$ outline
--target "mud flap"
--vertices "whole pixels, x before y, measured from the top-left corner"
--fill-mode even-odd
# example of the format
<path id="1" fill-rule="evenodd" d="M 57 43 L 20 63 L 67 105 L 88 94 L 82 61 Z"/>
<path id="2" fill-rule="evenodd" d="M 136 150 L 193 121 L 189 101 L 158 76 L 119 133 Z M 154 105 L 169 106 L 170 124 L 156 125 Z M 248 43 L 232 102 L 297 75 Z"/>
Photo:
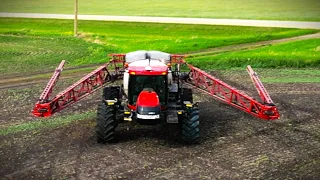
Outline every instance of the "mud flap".
<path id="1" fill-rule="evenodd" d="M 178 119 L 178 112 L 175 110 L 168 110 L 167 113 L 167 123 L 178 123 L 179 122 Z"/>

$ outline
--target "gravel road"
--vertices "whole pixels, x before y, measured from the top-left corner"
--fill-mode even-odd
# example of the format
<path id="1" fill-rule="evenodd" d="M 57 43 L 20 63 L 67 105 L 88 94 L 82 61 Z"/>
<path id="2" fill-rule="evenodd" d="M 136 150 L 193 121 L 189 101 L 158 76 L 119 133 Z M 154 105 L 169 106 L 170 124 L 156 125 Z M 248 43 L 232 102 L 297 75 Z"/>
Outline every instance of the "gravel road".
<path id="1" fill-rule="evenodd" d="M 195 24 L 218 25 L 226 25 L 245 26 L 268 27 L 296 28 L 309 29 L 320 29 L 320 22 L 312 22 L 290 21 L 264 20 L 255 20 L 233 19 L 223 19 L 201 18 L 189 18 L 167 17 L 155 17 L 133 16 L 117 16 L 95 15 L 78 15 L 78 19 L 83 20 L 91 20 L 110 21 L 114 21 L 137 22 L 143 22 L 164 23 L 168 23 L 191 24 Z M 68 14 L 50 14 L 28 13 L 0 13 L 0 17 L 10 17 L 33 18 L 42 18 L 63 19 L 74 19 L 74 15 Z"/>

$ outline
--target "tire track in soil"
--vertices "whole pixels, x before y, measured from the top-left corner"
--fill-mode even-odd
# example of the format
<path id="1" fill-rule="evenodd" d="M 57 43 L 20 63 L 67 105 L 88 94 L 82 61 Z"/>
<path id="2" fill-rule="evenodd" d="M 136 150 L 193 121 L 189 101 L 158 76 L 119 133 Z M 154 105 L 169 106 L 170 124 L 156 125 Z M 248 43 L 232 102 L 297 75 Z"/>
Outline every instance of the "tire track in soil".
<path id="1" fill-rule="evenodd" d="M 249 49 L 253 49 L 269 45 L 272 45 L 280 43 L 289 42 L 300 40 L 304 40 L 311 39 L 320 38 L 320 33 L 316 33 L 314 34 L 304 35 L 300 36 L 275 40 L 264 41 L 252 43 L 248 43 L 221 47 L 205 49 L 203 50 L 190 52 L 185 54 L 189 57 L 196 57 L 206 55 L 212 55 L 225 52 L 232 51 L 237 51 Z M 2 75 L 2 80 L 0 80 L 0 89 L 10 89 L 19 87 L 23 87 L 36 84 L 41 83 L 45 82 L 43 80 L 35 82 L 24 82 L 26 81 L 30 81 L 36 77 L 38 75 L 40 75 L 47 74 L 50 78 L 54 70 L 45 70 L 47 71 L 42 71 L 26 74 L 22 76 L 20 74 Z M 64 71 L 79 70 L 94 67 L 98 67 L 103 64 L 95 64 L 91 65 L 87 65 L 76 67 L 72 67 L 64 69 Z M 10 84 L 10 82 L 14 82 L 14 84 Z M 71 75 L 70 78 L 72 77 Z"/>

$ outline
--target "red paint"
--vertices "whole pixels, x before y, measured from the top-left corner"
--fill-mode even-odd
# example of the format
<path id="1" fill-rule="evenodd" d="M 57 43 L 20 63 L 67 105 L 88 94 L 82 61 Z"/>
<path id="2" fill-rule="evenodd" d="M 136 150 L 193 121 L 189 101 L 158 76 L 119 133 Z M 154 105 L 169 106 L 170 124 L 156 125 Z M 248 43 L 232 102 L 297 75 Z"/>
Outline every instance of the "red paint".
<path id="1" fill-rule="evenodd" d="M 136 111 L 136 105 L 132 105 L 128 104 L 128 108 L 134 111 Z"/>
<path id="2" fill-rule="evenodd" d="M 167 69 L 163 71 L 158 71 L 154 70 L 150 71 L 142 70 L 129 70 L 129 74 L 133 75 L 130 73 L 134 72 L 135 73 L 134 75 L 166 75 L 167 73 Z M 164 73 L 166 74 L 163 74 Z"/>
<path id="3" fill-rule="evenodd" d="M 197 89 L 215 98 L 241 110 L 262 119 L 269 120 L 279 119 L 280 116 L 276 106 L 272 105 L 272 101 L 269 95 L 258 78 L 259 77 L 254 77 L 254 72 L 249 68 L 250 76 L 255 79 L 255 84 L 263 102 L 269 103 L 267 104 L 263 104 L 242 92 L 232 87 L 224 82 L 201 70 L 189 64 L 184 61 L 184 56 L 178 55 L 171 55 L 171 64 L 187 64 L 190 70 L 190 79 L 187 83 Z M 54 85 L 58 79 L 64 63 L 61 63 L 46 87 L 40 98 L 37 102 L 32 113 L 36 116 L 44 117 L 49 116 L 69 106 L 83 98 L 91 94 L 111 81 L 111 75 L 108 69 L 108 65 L 114 65 L 114 69 L 113 73 L 116 73 L 118 78 L 124 70 L 125 56 L 124 54 L 113 54 L 113 59 L 106 65 L 98 68 L 83 78 L 54 97 L 50 98 Z M 135 72 L 136 75 L 164 75 L 161 73 L 167 73 L 168 67 L 164 64 L 155 63 L 155 65 L 151 65 L 151 70 L 146 70 L 146 69 L 143 63 L 137 63 L 134 65 L 128 67 L 129 73 Z M 158 96 L 155 92 L 142 91 L 138 97 L 137 104 L 145 106 L 156 106 L 160 104 Z M 127 105 L 130 109 L 135 110 L 137 106 L 131 105 Z M 121 63 L 123 66 L 116 66 Z M 164 105 L 161 109 L 165 109 Z"/>
<path id="4" fill-rule="evenodd" d="M 39 117 L 47 117 L 52 115 L 55 113 L 60 111 L 76 102 L 89 95 L 93 93 L 111 81 L 109 72 L 107 68 L 114 65 L 114 69 L 113 73 L 120 74 L 120 71 L 124 71 L 124 57 L 123 53 L 118 55 L 113 55 L 113 59 L 109 60 L 111 61 L 105 65 L 101 66 L 84 77 L 54 97 L 50 97 L 53 88 L 57 81 L 61 71 L 64 63 L 62 62 L 59 66 L 44 90 L 34 107 L 32 114 Z M 117 66 L 118 64 L 122 64 L 122 66 Z"/>
<path id="5" fill-rule="evenodd" d="M 160 104 L 159 98 L 156 92 L 154 91 L 150 91 L 144 90 L 139 94 L 136 105 L 139 106 L 143 106 L 152 107 L 159 106 Z"/>
<path id="6" fill-rule="evenodd" d="M 145 69 L 145 66 L 130 66 L 130 63 L 129 66 L 128 70 L 130 71 L 139 72 L 147 72 L 149 71 Z M 152 68 L 151 72 L 167 72 L 168 68 L 168 66 L 151 66 L 151 70 Z"/>
<path id="7" fill-rule="evenodd" d="M 168 66 L 162 62 L 155 60 L 147 61 L 149 60 L 138 60 L 140 61 L 135 61 L 129 64 L 128 69 L 128 70 L 131 75 L 133 71 L 135 74 L 136 75 L 166 75 L 168 71 Z"/>
<path id="8" fill-rule="evenodd" d="M 259 102 L 241 91 L 236 89 L 222 81 L 203 71 L 189 64 L 188 65 L 191 71 L 190 76 L 191 81 L 188 83 L 195 88 L 215 98 L 241 110 L 262 119 L 267 120 L 272 120 L 279 119 L 280 117 L 279 113 L 276 106 L 265 104 Z"/>

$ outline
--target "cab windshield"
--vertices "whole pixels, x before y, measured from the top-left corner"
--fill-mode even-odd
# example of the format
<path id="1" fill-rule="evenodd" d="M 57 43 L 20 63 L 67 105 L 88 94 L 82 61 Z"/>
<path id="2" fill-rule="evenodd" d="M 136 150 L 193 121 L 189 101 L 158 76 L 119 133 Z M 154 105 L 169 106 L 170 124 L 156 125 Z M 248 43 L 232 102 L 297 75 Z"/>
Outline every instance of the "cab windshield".
<path id="1" fill-rule="evenodd" d="M 128 94 L 129 98 L 129 104 L 134 105 L 135 105 L 138 97 L 140 93 L 143 89 L 152 89 L 158 94 L 161 105 L 165 105 L 166 99 L 166 89 L 167 85 L 166 80 L 167 82 L 166 76 L 162 75 L 153 76 L 147 75 L 131 75 L 129 79 L 129 90 Z"/>

